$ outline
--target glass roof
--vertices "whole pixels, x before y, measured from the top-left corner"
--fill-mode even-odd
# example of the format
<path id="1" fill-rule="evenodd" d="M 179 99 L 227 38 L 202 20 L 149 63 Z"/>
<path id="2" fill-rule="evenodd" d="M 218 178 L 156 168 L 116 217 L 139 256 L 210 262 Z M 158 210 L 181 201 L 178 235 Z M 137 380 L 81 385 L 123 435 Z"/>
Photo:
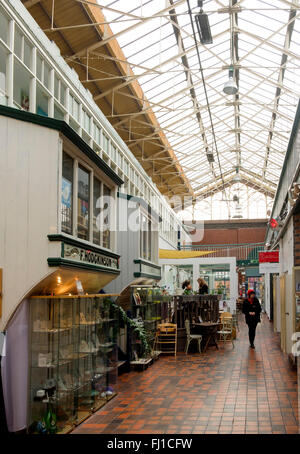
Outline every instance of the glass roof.
<path id="1" fill-rule="evenodd" d="M 238 170 L 246 184 L 254 178 L 259 192 L 270 195 L 275 192 L 294 119 L 300 93 L 299 75 L 300 65 L 300 1 L 274 0 L 207 0 L 203 2 L 203 12 L 208 14 L 213 40 L 213 44 L 201 45 L 197 29 L 194 36 L 189 11 L 189 4 L 193 21 L 199 10 L 198 0 L 98 0 L 103 12 L 152 108 L 197 197 L 203 198 L 203 189 L 208 185 L 221 183 L 220 190 L 226 191 L 225 182 L 233 178 Z M 234 66 L 234 76 L 238 89 L 237 95 L 226 95 L 223 91 L 224 83 L 228 80 L 230 64 Z M 213 152 L 214 162 L 209 164 L 206 152 Z M 202 79 L 197 51 L 198 46 L 205 84 Z"/>

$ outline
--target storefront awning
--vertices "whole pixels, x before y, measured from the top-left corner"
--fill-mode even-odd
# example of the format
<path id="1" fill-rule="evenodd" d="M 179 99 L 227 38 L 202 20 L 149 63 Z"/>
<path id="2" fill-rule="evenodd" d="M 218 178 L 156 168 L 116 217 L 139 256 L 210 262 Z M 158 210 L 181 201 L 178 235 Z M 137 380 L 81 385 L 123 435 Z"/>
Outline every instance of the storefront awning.
<path id="1" fill-rule="evenodd" d="M 195 258 L 205 256 L 213 253 L 216 251 L 192 251 L 178 250 L 174 250 L 160 249 L 159 252 L 159 258 L 162 259 L 182 259 Z"/>

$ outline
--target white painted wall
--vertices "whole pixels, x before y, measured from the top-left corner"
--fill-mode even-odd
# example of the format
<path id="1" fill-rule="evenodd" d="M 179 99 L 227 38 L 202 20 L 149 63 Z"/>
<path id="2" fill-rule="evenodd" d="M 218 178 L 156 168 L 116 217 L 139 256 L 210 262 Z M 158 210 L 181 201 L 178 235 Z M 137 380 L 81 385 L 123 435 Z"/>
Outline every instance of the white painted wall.
<path id="1" fill-rule="evenodd" d="M 8 321 L 19 303 L 32 287 L 55 270 L 48 267 L 47 257 L 60 256 L 59 245 L 48 241 L 47 235 L 58 231 L 58 182 L 60 139 L 58 132 L 43 127 L 4 117 L 0 117 L 0 236 L 0 266 L 3 270 L 3 309 L 0 321 L 0 330 L 4 330 Z"/>
<path id="2" fill-rule="evenodd" d="M 172 250 L 176 250 L 176 247 L 166 240 L 160 236 L 159 237 L 159 249 L 165 249 Z"/>

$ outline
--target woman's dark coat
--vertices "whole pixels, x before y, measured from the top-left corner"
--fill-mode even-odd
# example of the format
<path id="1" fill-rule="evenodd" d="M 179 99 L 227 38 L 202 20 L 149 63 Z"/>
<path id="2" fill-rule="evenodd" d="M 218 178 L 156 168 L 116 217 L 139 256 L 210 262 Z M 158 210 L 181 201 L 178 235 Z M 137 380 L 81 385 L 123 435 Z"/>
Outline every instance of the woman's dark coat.
<path id="1" fill-rule="evenodd" d="M 251 324 L 256 324 L 260 322 L 261 305 L 260 304 L 257 298 L 255 297 L 252 304 L 246 299 L 244 300 L 243 305 L 242 311 L 245 316 L 246 322 L 248 325 Z M 255 315 L 249 315 L 250 312 L 255 312 Z"/>
<path id="2" fill-rule="evenodd" d="M 201 295 L 208 294 L 209 292 L 208 286 L 205 284 L 204 284 L 200 287 L 199 288 L 199 294 Z"/>

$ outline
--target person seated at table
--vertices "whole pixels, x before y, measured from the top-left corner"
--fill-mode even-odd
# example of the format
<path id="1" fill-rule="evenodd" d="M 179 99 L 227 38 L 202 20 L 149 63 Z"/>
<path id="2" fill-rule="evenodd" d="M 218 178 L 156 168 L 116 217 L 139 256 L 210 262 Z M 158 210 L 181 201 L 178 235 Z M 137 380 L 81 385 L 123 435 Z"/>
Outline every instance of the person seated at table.
<path id="1" fill-rule="evenodd" d="M 208 286 L 206 282 L 203 278 L 199 277 L 197 281 L 199 285 L 199 294 L 202 295 L 208 294 L 209 292 Z"/>
<path id="2" fill-rule="evenodd" d="M 193 292 L 191 284 L 189 280 L 185 280 L 182 285 L 182 289 L 185 291 L 183 293 L 187 295 L 190 294 L 194 293 Z"/>

